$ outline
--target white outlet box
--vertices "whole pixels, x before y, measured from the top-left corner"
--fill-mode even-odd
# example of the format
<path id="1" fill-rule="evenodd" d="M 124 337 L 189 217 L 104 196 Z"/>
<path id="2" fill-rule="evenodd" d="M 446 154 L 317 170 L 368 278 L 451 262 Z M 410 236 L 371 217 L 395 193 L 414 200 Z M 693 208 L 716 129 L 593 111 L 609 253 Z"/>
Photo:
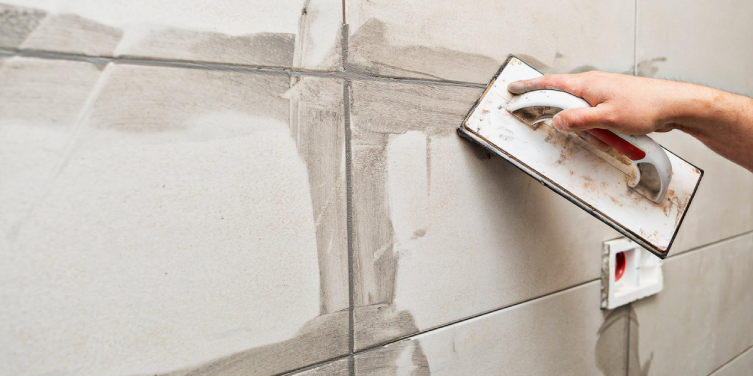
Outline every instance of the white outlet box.
<path id="1" fill-rule="evenodd" d="M 602 286 L 601 309 L 613 309 L 645 297 L 658 293 L 663 287 L 662 260 L 650 253 L 634 242 L 626 238 L 613 239 L 603 243 L 602 262 Z"/>

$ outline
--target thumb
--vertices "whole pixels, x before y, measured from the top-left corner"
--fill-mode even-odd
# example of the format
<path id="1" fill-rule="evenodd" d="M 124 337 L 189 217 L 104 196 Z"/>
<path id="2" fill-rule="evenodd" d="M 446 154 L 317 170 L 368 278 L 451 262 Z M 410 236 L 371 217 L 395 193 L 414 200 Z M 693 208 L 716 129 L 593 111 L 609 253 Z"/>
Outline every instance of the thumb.
<path id="1" fill-rule="evenodd" d="M 584 108 L 569 109 L 561 112 L 554 116 L 553 121 L 555 128 L 565 131 L 573 132 L 577 132 L 595 128 L 606 128 L 605 126 L 603 110 L 596 107 Z"/>

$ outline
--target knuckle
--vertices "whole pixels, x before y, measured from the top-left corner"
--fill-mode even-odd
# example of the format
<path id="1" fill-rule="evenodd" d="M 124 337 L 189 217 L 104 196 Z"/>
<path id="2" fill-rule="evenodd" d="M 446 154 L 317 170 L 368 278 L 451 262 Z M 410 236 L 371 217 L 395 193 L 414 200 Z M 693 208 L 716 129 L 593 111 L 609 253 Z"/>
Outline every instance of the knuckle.
<path id="1" fill-rule="evenodd" d="M 563 82 L 564 80 L 562 75 L 554 74 L 545 74 L 541 79 L 542 82 L 545 82 L 548 87 L 560 88 L 563 86 Z"/>

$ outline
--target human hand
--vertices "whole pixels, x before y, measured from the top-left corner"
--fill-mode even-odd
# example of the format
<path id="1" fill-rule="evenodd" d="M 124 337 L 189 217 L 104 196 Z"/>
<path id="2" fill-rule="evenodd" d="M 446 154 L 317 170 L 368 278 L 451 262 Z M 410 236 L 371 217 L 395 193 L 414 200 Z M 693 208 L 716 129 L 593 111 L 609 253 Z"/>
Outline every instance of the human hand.
<path id="1" fill-rule="evenodd" d="M 589 129 L 600 128 L 627 135 L 642 135 L 657 131 L 662 132 L 678 129 L 694 136 L 714 151 L 753 172 L 753 115 L 753 99 L 694 84 L 593 71 L 579 74 L 550 74 L 534 79 L 509 83 L 508 90 L 516 95 L 530 91 L 545 89 L 564 91 L 586 100 L 592 107 L 563 110 L 553 117 L 553 125 L 560 130 L 576 132 L 602 151 L 610 147 L 584 131 Z"/>
<path id="2" fill-rule="evenodd" d="M 677 96 L 676 90 L 681 89 L 675 82 L 655 79 L 593 71 L 579 74 L 549 74 L 539 78 L 511 83 L 508 87 L 509 91 L 515 94 L 521 94 L 529 91 L 545 89 L 564 91 L 586 100 L 593 107 L 564 110 L 553 117 L 553 126 L 564 131 L 579 132 L 594 128 L 608 129 L 617 133 L 633 135 L 642 135 L 657 131 L 670 131 L 678 125 L 674 121 L 670 100 Z"/>

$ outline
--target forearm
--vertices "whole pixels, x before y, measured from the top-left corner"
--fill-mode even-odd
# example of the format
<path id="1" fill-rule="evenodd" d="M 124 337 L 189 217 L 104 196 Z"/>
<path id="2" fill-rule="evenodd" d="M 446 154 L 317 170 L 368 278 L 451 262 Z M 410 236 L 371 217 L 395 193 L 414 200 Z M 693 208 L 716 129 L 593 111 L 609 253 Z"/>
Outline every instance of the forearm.
<path id="1" fill-rule="evenodd" d="M 670 111 L 671 126 L 695 137 L 715 152 L 753 172 L 753 99 L 702 86 L 690 84 L 682 84 L 682 88 L 678 90 L 679 96 L 675 98 L 673 107 Z"/>

